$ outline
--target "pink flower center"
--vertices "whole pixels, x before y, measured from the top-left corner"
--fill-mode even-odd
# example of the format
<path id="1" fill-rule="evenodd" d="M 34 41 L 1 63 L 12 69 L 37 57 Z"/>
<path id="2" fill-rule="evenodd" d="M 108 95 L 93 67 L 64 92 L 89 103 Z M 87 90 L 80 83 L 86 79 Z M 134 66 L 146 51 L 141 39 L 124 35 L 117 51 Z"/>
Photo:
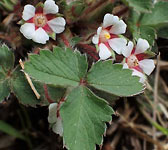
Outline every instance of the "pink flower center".
<path id="1" fill-rule="evenodd" d="M 129 67 L 130 68 L 137 67 L 139 64 L 139 62 L 136 56 L 134 55 L 132 55 L 128 57 L 126 61 Z"/>
<path id="2" fill-rule="evenodd" d="M 103 29 L 100 34 L 100 41 L 104 43 L 108 41 L 111 37 L 110 33 L 107 31 L 109 30 Z"/>
<path id="3" fill-rule="evenodd" d="M 35 26 L 40 27 L 44 27 L 47 23 L 47 19 L 45 15 L 41 14 L 37 14 L 34 16 L 34 20 Z"/>

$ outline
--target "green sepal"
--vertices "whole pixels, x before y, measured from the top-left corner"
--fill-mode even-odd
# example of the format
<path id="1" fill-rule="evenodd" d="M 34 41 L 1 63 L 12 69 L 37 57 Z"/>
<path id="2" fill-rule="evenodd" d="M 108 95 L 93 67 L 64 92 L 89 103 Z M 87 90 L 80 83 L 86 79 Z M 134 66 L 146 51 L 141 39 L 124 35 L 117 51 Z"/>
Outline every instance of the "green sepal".
<path id="1" fill-rule="evenodd" d="M 157 55 L 153 52 L 149 50 L 148 50 L 143 53 L 146 55 L 145 58 L 151 58 L 156 56 Z"/>
<path id="2" fill-rule="evenodd" d="M 98 44 L 94 45 L 96 46 L 96 51 L 99 52 L 100 50 Z"/>
<path id="3" fill-rule="evenodd" d="M 112 50 L 111 53 L 112 58 L 115 60 L 116 60 L 115 52 Z"/>
<path id="4" fill-rule="evenodd" d="M 53 39 L 54 40 L 56 40 L 56 33 L 54 32 L 50 33 L 48 33 L 49 37 Z"/>
<path id="5" fill-rule="evenodd" d="M 39 7 L 44 8 L 44 4 L 41 2 L 40 2 L 34 7 L 38 8 Z"/>
<path id="6" fill-rule="evenodd" d="M 25 22 L 26 21 L 22 19 L 18 22 L 16 23 L 19 25 L 23 25 Z"/>

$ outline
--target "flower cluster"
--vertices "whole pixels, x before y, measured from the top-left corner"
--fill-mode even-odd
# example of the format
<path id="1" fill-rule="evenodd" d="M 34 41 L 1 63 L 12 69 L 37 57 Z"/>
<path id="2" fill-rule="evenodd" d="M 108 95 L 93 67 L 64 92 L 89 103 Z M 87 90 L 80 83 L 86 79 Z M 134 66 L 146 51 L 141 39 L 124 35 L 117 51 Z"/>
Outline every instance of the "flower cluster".
<path id="1" fill-rule="evenodd" d="M 21 26 L 20 31 L 27 39 L 31 39 L 35 42 L 43 44 L 45 44 L 48 39 L 49 41 L 49 37 L 51 37 L 55 38 L 56 34 L 63 32 L 65 28 L 65 24 L 66 24 L 65 20 L 63 17 L 59 17 L 57 14 L 59 10 L 58 6 L 56 5 L 54 0 L 46 0 L 44 4 L 43 3 L 39 3 L 36 8 L 34 6 L 27 4 L 24 8 L 22 17 L 25 23 Z"/>
<path id="2" fill-rule="evenodd" d="M 97 29 L 97 34 L 93 36 L 92 41 L 94 44 L 98 45 L 99 56 L 101 60 L 105 60 L 112 56 L 114 50 L 117 54 L 121 54 L 125 57 L 124 62 L 123 68 L 128 68 L 134 71 L 132 75 L 139 76 L 140 78 L 140 82 L 144 83 L 145 79 L 146 79 L 145 74 L 150 75 L 151 73 L 154 69 L 155 68 L 154 61 L 150 59 L 146 59 L 150 57 L 145 51 L 147 51 L 150 47 L 150 46 L 147 40 L 139 38 L 135 47 L 133 43 L 134 42 L 129 41 L 129 42 L 123 37 L 122 37 L 118 34 L 122 34 L 126 32 L 126 25 L 122 19 L 121 21 L 118 17 L 111 14 L 105 14 L 102 26 Z"/>

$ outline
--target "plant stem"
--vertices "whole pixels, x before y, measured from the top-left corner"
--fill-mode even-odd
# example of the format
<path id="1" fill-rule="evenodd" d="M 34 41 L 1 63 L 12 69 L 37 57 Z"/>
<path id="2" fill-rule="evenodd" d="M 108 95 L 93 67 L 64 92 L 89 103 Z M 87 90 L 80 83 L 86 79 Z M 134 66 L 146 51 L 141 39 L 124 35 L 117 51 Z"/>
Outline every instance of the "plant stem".
<path id="1" fill-rule="evenodd" d="M 97 61 L 99 60 L 99 56 L 98 58 L 96 47 L 95 49 L 94 47 L 87 44 L 84 44 L 80 43 L 77 45 L 83 49 L 81 50 L 83 50 L 89 55 Z"/>
<path id="2" fill-rule="evenodd" d="M 44 88 L 45 96 L 49 103 L 53 103 L 55 101 L 51 99 L 49 95 L 47 85 L 45 83 L 43 87 Z"/>

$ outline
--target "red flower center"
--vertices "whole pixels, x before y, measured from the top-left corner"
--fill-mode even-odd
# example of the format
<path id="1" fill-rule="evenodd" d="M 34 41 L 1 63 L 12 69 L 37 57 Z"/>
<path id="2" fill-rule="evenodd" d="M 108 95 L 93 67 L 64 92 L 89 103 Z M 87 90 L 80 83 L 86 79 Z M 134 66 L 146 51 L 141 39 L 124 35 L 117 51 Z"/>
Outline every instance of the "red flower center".
<path id="1" fill-rule="evenodd" d="M 45 15 L 41 14 L 37 14 L 34 16 L 34 20 L 35 26 L 40 27 L 44 27 L 47 23 L 47 17 Z"/>

